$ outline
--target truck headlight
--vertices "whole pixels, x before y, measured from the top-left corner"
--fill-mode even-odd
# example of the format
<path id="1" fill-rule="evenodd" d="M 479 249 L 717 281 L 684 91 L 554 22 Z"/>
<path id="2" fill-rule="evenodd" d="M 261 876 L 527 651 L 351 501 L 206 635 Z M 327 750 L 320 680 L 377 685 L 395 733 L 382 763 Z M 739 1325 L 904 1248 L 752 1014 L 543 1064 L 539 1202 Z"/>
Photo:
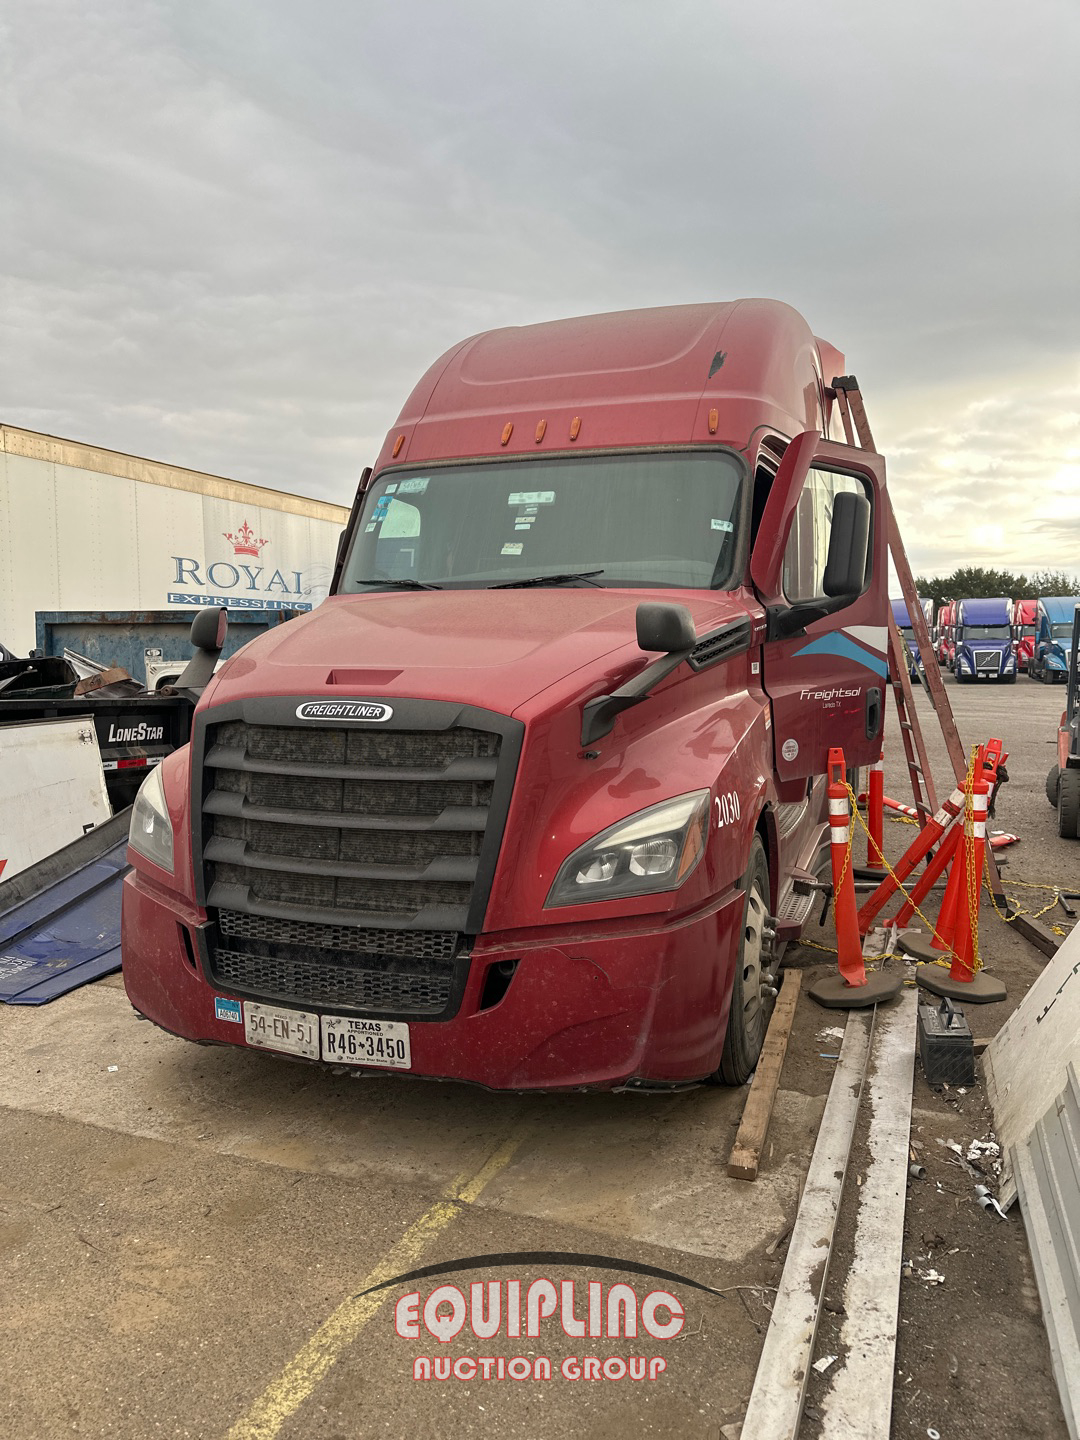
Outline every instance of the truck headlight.
<path id="1" fill-rule="evenodd" d="M 173 832 L 166 806 L 160 768 L 156 767 L 150 773 L 139 789 L 133 805 L 129 834 L 129 844 L 135 851 L 163 869 L 174 872 Z"/>
<path id="2" fill-rule="evenodd" d="M 544 908 L 634 896 L 678 888 L 692 872 L 703 855 L 709 820 L 710 792 L 704 789 L 651 806 L 606 829 L 578 849 L 560 866 Z"/>

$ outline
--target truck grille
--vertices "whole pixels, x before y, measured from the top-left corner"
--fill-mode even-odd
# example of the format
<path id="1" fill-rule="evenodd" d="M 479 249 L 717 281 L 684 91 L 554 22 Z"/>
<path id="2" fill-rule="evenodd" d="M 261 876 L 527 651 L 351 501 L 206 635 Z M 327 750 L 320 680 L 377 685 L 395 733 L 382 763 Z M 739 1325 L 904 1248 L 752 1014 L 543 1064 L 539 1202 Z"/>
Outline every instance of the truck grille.
<path id="1" fill-rule="evenodd" d="M 214 978 L 222 987 L 303 1004 L 431 1017 L 446 1011 L 453 989 L 453 973 L 428 974 L 421 971 L 399 972 L 305 961 L 294 957 L 272 957 L 218 948 L 213 961 Z"/>
<path id="2" fill-rule="evenodd" d="M 976 671 L 987 671 L 994 674 L 999 673 L 1001 653 L 998 649 L 973 649 L 973 654 Z"/>
<path id="3" fill-rule="evenodd" d="M 207 961 L 214 982 L 254 996 L 386 1014 L 441 1016 L 459 999 L 469 964 L 465 934 L 479 930 L 505 815 L 517 746 L 510 744 L 505 758 L 510 774 L 499 776 L 505 731 L 514 736 L 513 723 L 492 715 L 492 729 L 466 724 L 398 729 L 273 723 L 295 707 L 269 700 L 223 710 L 196 732 L 204 783 L 197 832 L 202 857 L 201 892 L 209 915 Z M 409 702 L 394 706 L 398 714 L 440 719 L 452 707 Z M 488 718 L 485 711 L 466 711 L 462 718 Z"/>
<path id="4" fill-rule="evenodd" d="M 314 920 L 363 923 L 404 922 L 408 927 L 464 930 L 498 766 L 499 735 L 466 728 L 427 732 L 264 726 L 231 721 L 210 728 L 204 765 L 212 779 L 203 807 L 209 903 L 292 919 L 309 912 Z"/>

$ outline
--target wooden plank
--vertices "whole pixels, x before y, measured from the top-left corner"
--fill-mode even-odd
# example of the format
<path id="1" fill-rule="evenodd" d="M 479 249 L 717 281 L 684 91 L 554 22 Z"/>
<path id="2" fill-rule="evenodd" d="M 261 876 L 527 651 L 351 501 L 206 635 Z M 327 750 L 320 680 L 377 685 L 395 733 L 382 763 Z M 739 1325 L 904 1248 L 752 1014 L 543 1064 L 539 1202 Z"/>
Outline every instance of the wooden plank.
<path id="1" fill-rule="evenodd" d="M 727 1167 L 728 1176 L 752 1181 L 757 1178 L 761 1152 L 767 1135 L 801 985 L 801 971 L 785 970 L 780 993 L 773 1012 Z"/>
<path id="2" fill-rule="evenodd" d="M 843 1318 L 839 1345 L 841 1361 L 827 1372 L 827 1390 L 821 1401 L 823 1440 L 859 1440 L 890 1435 L 908 1171 L 915 1042 L 918 996 L 907 989 L 895 1005 L 878 1009 L 867 1090 L 869 1105 L 865 1181 L 854 1193 L 856 1210 L 853 1252 L 842 1296 Z"/>
<path id="3" fill-rule="evenodd" d="M 853 1011 L 848 1014 L 844 1037 L 816 1143 L 742 1431 L 742 1440 L 793 1440 L 799 1427 L 844 1179 L 848 1163 L 867 1060 L 874 1011 Z"/>

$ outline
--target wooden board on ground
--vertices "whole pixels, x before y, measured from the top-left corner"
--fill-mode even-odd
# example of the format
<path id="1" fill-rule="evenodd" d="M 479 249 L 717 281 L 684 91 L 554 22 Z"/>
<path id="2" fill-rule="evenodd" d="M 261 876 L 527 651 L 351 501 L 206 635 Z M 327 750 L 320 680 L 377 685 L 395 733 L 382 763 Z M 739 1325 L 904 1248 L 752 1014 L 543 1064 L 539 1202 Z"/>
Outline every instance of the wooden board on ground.
<path id="1" fill-rule="evenodd" d="M 749 1180 L 756 1179 L 780 1078 L 801 984 L 801 972 L 789 970 L 784 973 L 782 985 L 768 1028 L 762 1050 L 727 1167 L 729 1176 Z"/>

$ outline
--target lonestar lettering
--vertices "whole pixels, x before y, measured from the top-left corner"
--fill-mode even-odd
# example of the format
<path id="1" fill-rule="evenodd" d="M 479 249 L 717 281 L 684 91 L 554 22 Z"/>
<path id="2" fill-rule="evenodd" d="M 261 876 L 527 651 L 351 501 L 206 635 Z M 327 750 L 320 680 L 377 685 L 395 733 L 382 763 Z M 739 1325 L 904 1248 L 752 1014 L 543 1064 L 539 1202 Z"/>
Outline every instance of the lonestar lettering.
<path id="1" fill-rule="evenodd" d="M 135 725 L 123 726 L 110 722 L 107 744 L 136 744 L 164 741 L 164 726 L 155 726 L 143 721 Z"/>

